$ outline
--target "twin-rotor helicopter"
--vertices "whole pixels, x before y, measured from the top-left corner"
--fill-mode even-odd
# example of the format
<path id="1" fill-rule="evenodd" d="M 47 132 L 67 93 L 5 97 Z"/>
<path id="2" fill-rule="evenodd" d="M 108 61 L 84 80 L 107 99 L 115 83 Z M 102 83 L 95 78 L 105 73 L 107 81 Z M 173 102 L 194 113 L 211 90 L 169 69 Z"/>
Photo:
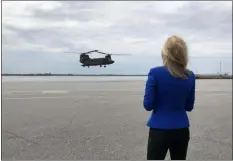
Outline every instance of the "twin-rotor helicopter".
<path id="1" fill-rule="evenodd" d="M 110 65 L 114 63 L 116 61 L 112 60 L 111 55 L 118 55 L 116 56 L 125 55 L 132 55 L 130 54 L 110 54 L 98 51 L 99 50 L 93 50 L 91 51 L 90 51 L 82 53 L 70 52 L 65 52 L 68 53 L 73 53 L 80 54 L 80 58 L 79 62 L 83 65 L 80 66 L 87 67 L 94 66 L 98 66 L 102 67 L 102 66 L 106 67 L 106 65 Z M 90 58 L 89 55 L 89 54 L 94 53 L 94 52 L 105 55 L 105 57 L 94 58 Z"/>

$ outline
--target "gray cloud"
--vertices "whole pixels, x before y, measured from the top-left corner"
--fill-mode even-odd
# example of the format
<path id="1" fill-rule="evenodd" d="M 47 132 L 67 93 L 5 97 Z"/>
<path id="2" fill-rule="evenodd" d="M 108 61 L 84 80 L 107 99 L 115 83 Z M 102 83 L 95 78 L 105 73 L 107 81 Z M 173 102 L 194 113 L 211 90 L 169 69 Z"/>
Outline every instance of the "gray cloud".
<path id="1" fill-rule="evenodd" d="M 83 2 L 79 1 L 35 2 L 9 2 L 5 1 L 2 3 L 3 13 L 2 31 L 3 54 L 3 71 L 10 72 L 42 71 L 65 72 L 123 72 L 127 67 L 127 71 L 132 73 L 137 72 L 146 73 L 149 67 L 160 63 L 160 50 L 165 39 L 172 34 L 178 34 L 184 37 L 187 41 L 190 48 L 190 56 L 200 57 L 194 61 L 194 68 L 203 68 L 198 71 L 211 72 L 217 72 L 218 66 L 217 60 L 225 61 L 228 64 L 229 57 L 232 57 L 232 2 L 145 2 L 118 2 L 108 1 L 104 2 L 96 1 L 87 1 Z M 80 67 L 77 61 L 77 56 L 65 55 L 63 51 L 74 51 L 81 52 L 94 49 L 98 49 L 105 52 L 116 53 L 129 53 L 134 56 L 128 57 L 116 57 L 117 63 L 111 66 L 107 69 L 84 69 Z M 200 65 L 203 61 L 204 57 L 208 57 L 210 63 L 209 68 L 205 66 Z M 232 69 L 226 67 L 226 71 L 231 72 Z M 140 68 L 135 71 L 134 66 Z M 44 60 L 47 65 L 42 65 Z"/>

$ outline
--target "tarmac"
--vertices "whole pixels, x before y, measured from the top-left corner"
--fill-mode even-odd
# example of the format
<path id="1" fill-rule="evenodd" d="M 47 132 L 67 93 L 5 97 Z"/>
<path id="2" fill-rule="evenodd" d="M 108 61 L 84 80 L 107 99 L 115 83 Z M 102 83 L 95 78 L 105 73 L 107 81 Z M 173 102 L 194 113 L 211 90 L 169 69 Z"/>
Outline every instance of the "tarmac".
<path id="1" fill-rule="evenodd" d="M 150 112 L 145 111 L 142 104 L 145 81 L 113 81 L 111 82 L 29 82 L 25 83 L 21 82 L 6 82 L 2 83 L 2 159 L 19 160 L 95 160 L 146 160 L 146 149 L 149 129 L 146 125 Z M 188 160 L 221 160 L 232 160 L 232 79 L 227 80 L 197 80 L 196 85 L 196 97 L 195 108 L 190 114 L 189 112 L 191 137 L 187 157 Z M 166 159 L 170 159 L 168 151 Z"/>

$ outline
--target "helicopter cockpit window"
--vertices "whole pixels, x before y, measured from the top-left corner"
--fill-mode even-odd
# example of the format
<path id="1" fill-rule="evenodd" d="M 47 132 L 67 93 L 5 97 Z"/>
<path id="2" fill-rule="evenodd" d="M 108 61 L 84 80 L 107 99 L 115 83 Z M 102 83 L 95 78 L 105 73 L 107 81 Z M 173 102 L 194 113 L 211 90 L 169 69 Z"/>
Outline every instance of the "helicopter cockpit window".
<path id="1" fill-rule="evenodd" d="M 108 54 L 106 57 L 107 60 L 111 60 L 111 58 Z"/>

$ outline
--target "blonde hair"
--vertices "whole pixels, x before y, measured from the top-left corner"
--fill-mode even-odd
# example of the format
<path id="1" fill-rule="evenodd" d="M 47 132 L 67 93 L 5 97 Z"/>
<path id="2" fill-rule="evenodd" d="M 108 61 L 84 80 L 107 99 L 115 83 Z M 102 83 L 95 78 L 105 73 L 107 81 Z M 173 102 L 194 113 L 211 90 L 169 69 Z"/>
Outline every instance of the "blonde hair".
<path id="1" fill-rule="evenodd" d="M 188 59 L 188 49 L 185 41 L 180 37 L 175 35 L 170 37 L 166 40 L 164 45 L 162 51 L 163 64 L 167 67 L 170 73 L 175 77 L 186 79 L 187 78 L 186 74 L 188 71 L 187 67 Z"/>

